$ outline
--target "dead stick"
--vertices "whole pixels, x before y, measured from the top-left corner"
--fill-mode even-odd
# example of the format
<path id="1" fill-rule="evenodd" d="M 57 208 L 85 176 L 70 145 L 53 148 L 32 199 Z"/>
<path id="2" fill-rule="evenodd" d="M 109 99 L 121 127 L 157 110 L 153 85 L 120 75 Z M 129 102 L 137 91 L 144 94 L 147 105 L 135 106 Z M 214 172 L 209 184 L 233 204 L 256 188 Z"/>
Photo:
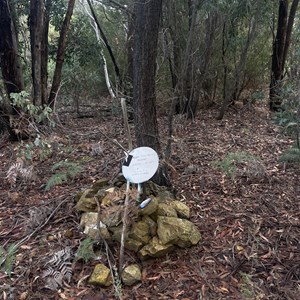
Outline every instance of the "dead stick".
<path id="1" fill-rule="evenodd" d="M 30 234 L 26 236 L 18 242 L 15 246 L 15 248 L 17 248 L 19 247 L 27 241 L 35 234 L 45 226 L 50 220 L 53 216 L 63 204 L 70 200 L 70 197 L 67 197 L 66 199 L 59 203 L 49 216 L 44 223 L 39 226 Z"/>
<path id="2" fill-rule="evenodd" d="M 127 181 L 126 194 L 124 206 L 125 206 L 124 208 L 123 221 L 122 219 L 123 224 L 122 231 L 121 240 L 120 253 L 119 270 L 120 275 L 123 269 L 124 255 L 125 233 L 126 235 L 126 233 L 128 209 L 129 195 L 130 183 L 131 182 Z"/>

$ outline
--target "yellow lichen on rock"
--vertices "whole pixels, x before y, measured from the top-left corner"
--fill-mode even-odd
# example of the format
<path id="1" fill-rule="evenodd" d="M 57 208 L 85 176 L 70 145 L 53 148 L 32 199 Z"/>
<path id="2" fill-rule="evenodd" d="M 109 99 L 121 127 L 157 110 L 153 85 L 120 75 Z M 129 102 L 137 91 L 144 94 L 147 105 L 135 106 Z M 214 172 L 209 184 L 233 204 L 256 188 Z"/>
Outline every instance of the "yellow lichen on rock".
<path id="1" fill-rule="evenodd" d="M 127 266 L 123 271 L 121 277 L 123 283 L 130 286 L 140 281 L 141 281 L 141 270 L 138 264 L 134 264 Z"/>
<path id="2" fill-rule="evenodd" d="M 104 264 L 97 264 L 95 267 L 93 272 L 88 282 L 89 284 L 94 285 L 108 286 L 112 285 L 113 282 L 112 277 L 110 271 L 109 267 L 108 269 Z"/>

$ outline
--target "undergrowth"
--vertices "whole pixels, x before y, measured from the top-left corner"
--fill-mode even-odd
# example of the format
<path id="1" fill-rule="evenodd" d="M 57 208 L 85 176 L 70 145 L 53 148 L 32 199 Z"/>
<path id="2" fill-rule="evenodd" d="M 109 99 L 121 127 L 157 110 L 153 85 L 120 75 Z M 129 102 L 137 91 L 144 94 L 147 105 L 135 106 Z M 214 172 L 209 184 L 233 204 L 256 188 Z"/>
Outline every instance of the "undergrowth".
<path id="1" fill-rule="evenodd" d="M 95 254 L 93 248 L 94 241 L 90 238 L 87 238 L 82 241 L 81 242 L 77 251 L 75 255 L 75 259 L 78 260 L 82 260 L 86 263 L 90 260 L 94 258 L 95 258 Z"/>
<path id="2" fill-rule="evenodd" d="M 225 158 L 221 161 L 214 162 L 214 164 L 222 170 L 226 175 L 232 179 L 234 179 L 237 174 L 237 164 L 245 162 L 254 162 L 258 160 L 258 158 L 246 152 L 242 151 L 240 152 L 231 152 L 227 154 Z"/>
<path id="3" fill-rule="evenodd" d="M 13 267 L 16 257 L 16 247 L 14 243 L 12 243 L 12 244 L 8 246 L 7 250 L 2 246 L 0 246 L 0 267 L 1 271 L 4 271 L 10 277 L 13 269 Z"/>
<path id="4" fill-rule="evenodd" d="M 53 171 L 60 169 L 61 171 L 51 176 L 46 185 L 45 190 L 50 190 L 53 186 L 60 185 L 64 183 L 68 182 L 69 179 L 72 179 L 78 174 L 82 171 L 82 168 L 78 163 L 70 162 L 66 160 L 65 161 L 61 161 L 53 165 L 54 166 L 50 169 Z"/>

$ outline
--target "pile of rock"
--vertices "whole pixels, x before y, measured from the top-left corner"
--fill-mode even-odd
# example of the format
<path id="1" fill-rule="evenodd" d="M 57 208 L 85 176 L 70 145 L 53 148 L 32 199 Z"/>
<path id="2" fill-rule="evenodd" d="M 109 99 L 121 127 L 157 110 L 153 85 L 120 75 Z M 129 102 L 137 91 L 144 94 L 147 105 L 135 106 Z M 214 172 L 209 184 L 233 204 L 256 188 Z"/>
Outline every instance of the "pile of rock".
<path id="1" fill-rule="evenodd" d="M 175 198 L 165 187 L 161 187 L 151 182 L 144 183 L 144 197 L 148 199 L 147 203 L 143 208 L 133 199 L 130 203 L 128 217 L 129 223 L 125 238 L 125 248 L 136 252 L 138 256 L 141 260 L 163 256 L 171 251 L 176 247 L 185 248 L 195 245 L 200 241 L 201 237 L 199 230 L 190 220 L 190 210 L 188 206 Z M 122 220 L 124 209 L 124 202 L 126 186 L 120 177 L 113 185 L 109 185 L 107 179 L 102 179 L 96 182 L 91 188 L 79 193 L 76 197 L 76 210 L 83 212 L 80 223 L 88 236 L 95 239 L 100 236 L 108 241 L 116 241 L 120 242 L 123 224 Z"/>

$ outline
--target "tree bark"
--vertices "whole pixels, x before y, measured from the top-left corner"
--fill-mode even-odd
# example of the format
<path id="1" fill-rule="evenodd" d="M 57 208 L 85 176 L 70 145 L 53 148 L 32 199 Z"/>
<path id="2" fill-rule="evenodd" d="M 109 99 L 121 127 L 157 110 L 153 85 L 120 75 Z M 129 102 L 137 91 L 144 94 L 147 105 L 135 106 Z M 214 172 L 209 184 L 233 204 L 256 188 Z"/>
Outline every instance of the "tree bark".
<path id="1" fill-rule="evenodd" d="M 283 68 L 284 62 L 283 64 L 284 53 L 286 38 L 287 25 L 288 17 L 288 0 L 280 0 L 279 7 L 279 11 L 277 27 L 277 33 L 273 45 L 272 63 L 271 70 L 270 95 L 270 100 L 269 104 L 270 110 L 275 111 L 279 110 L 282 102 L 280 98 L 279 99 L 280 93 L 280 82 L 283 77 Z"/>
<path id="2" fill-rule="evenodd" d="M 47 104 L 48 104 L 48 61 L 49 53 L 48 42 L 48 38 L 50 19 L 50 12 L 52 4 L 52 0 L 46 0 L 45 7 L 44 21 L 42 37 L 41 50 L 41 97 L 42 105 Z"/>
<path id="3" fill-rule="evenodd" d="M 174 97 L 175 97 L 173 101 L 175 101 L 174 113 L 178 114 L 182 113 L 178 91 L 179 75 L 181 66 L 180 57 L 181 59 L 181 54 L 180 39 L 178 35 L 179 30 L 178 29 L 178 23 L 176 9 L 176 1 L 167 1 L 166 5 L 167 11 L 167 17 L 168 27 L 170 35 L 170 38 L 172 42 L 172 52 L 169 56 L 169 66 L 172 82 L 172 86 L 174 93 Z"/>
<path id="4" fill-rule="evenodd" d="M 162 0 L 140 0 L 135 3 L 135 25 L 134 48 L 133 73 L 133 93 L 134 113 L 135 129 L 137 144 L 139 146 L 147 146 L 152 148 L 161 154 L 161 148 L 159 140 L 156 107 L 155 82 L 157 49 L 159 25 L 160 18 L 162 7 Z M 165 166 L 161 166 L 153 180 L 160 185 L 169 185 L 169 180 Z"/>
<path id="5" fill-rule="evenodd" d="M 18 54 L 18 48 L 16 32 L 14 24 L 12 19 L 11 14 L 10 8 L 7 0 L 0 0 L 0 57 L 1 55 L 0 63 L 4 85 L 6 91 L 9 96 L 11 92 L 12 93 L 18 93 L 24 90 L 24 83 L 22 69 Z"/>
<path id="6" fill-rule="evenodd" d="M 65 17 L 61 30 L 58 45 L 58 47 L 56 59 L 56 63 L 53 80 L 51 89 L 48 101 L 49 106 L 54 109 L 55 102 L 59 88 L 61 80 L 61 76 L 63 64 L 65 56 L 66 45 L 67 39 L 67 34 L 69 29 L 70 23 L 74 8 L 75 4 L 75 0 L 69 0 L 68 5 L 67 11 Z"/>
<path id="7" fill-rule="evenodd" d="M 128 22 L 127 39 L 126 43 L 127 55 L 127 81 L 129 86 L 128 89 L 128 93 L 130 97 L 132 97 L 133 75 L 133 57 L 134 39 L 134 35 L 135 27 L 134 29 L 135 22 L 135 18 L 134 14 L 128 14 Z"/>
<path id="8" fill-rule="evenodd" d="M 288 51 L 290 44 L 291 36 L 294 22 L 297 9 L 299 2 L 299 0 L 293 0 L 290 10 L 287 26 L 286 32 L 285 43 L 284 47 L 283 56 L 282 68 L 284 71 L 284 68 L 287 56 Z"/>
<path id="9" fill-rule="evenodd" d="M 31 53 L 32 71 L 33 93 L 33 105 L 42 105 L 42 44 L 44 29 L 45 5 L 44 0 L 30 0 L 30 15 L 29 19 L 30 29 Z"/>

